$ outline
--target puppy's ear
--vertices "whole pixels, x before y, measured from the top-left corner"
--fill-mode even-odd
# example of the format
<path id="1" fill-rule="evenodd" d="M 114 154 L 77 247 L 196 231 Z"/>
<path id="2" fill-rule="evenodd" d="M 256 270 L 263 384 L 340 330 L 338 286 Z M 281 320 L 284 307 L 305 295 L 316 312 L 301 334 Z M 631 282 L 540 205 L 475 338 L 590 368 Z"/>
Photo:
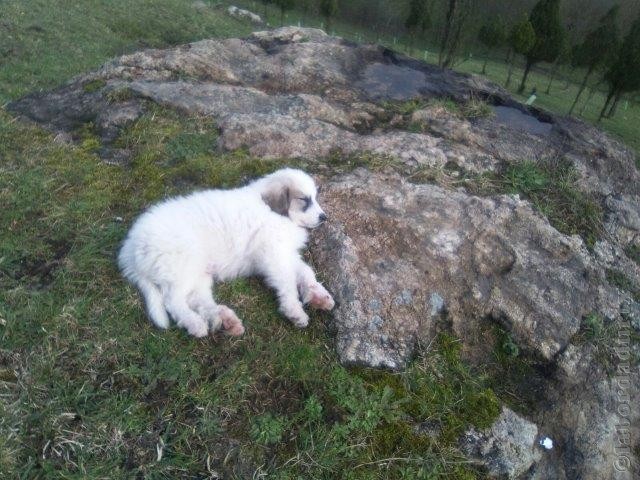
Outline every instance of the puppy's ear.
<path id="1" fill-rule="evenodd" d="M 262 195 L 263 201 L 275 212 L 284 216 L 288 216 L 290 200 L 290 193 L 289 188 L 279 183 L 266 190 Z"/>

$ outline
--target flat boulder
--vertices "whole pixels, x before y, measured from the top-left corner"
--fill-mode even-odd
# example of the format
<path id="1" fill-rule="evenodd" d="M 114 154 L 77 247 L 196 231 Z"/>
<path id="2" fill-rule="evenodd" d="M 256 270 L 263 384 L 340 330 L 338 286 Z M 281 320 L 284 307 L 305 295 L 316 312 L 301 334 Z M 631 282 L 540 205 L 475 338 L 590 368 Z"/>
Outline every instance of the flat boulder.
<path id="1" fill-rule="evenodd" d="M 375 174 L 361 170 L 331 181 L 323 187 L 322 201 L 332 221 L 313 235 L 312 253 L 338 303 L 335 319 L 338 335 L 338 350 L 343 362 L 400 369 L 410 357 L 416 340 L 428 340 L 438 314 L 445 310 L 453 323 L 462 325 L 470 319 L 490 317 L 512 332 L 520 343 L 546 359 L 552 359 L 578 330 L 582 318 L 591 312 L 604 310 L 612 300 L 602 274 L 594 265 L 580 238 L 562 235 L 526 203 L 514 196 L 477 197 L 463 192 L 446 190 L 438 186 L 413 184 L 394 174 Z"/>

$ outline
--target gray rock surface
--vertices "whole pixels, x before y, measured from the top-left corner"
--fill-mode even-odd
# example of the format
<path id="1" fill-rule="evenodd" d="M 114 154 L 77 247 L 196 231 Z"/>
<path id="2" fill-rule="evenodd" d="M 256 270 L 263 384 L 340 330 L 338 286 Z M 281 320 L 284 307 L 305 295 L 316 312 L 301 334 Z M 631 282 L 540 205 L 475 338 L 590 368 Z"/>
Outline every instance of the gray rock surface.
<path id="1" fill-rule="evenodd" d="M 480 432 L 472 429 L 466 433 L 461 441 L 461 449 L 472 458 L 477 458 L 485 466 L 488 473 L 495 478 L 502 478 L 513 479 L 517 478 L 529 470 L 533 463 L 539 461 L 542 456 L 542 450 L 538 443 L 538 430 L 535 424 L 519 416 L 508 408 L 503 408 L 500 415 L 491 428 Z"/>
<path id="2" fill-rule="evenodd" d="M 624 462 L 623 446 L 636 445 L 640 437 L 639 348 L 630 338 L 637 321 L 637 305 L 627 293 L 609 284 L 604 274 L 605 267 L 626 265 L 630 278 L 639 267 L 625 257 L 619 247 L 600 241 L 591 254 L 579 238 L 562 235 L 525 202 L 513 196 L 479 197 L 433 185 L 415 185 L 395 173 L 374 173 L 358 169 L 352 173 L 325 181 L 320 198 L 332 221 L 314 234 L 311 247 L 313 259 L 337 300 L 334 323 L 338 351 L 342 362 L 398 369 L 410 358 L 415 343 L 429 344 L 443 317 L 470 350 L 488 348 L 475 340 L 483 338 L 483 321 L 489 319 L 508 331 L 527 358 L 535 359 L 546 373 L 535 381 L 534 407 L 523 421 L 522 431 L 508 434 L 510 422 L 501 417 L 490 433 L 469 432 L 465 440 L 494 478 L 572 479 L 633 478 L 634 456 L 627 471 L 617 471 L 615 461 Z M 579 340 L 581 320 L 597 311 L 607 326 L 590 341 Z M 552 451 L 530 447 L 535 428 L 533 422 L 556 443 Z M 527 440 L 526 455 L 520 451 L 524 436 Z M 482 365 L 482 354 L 469 355 Z M 490 349 L 483 358 L 492 358 Z"/>
<path id="3" fill-rule="evenodd" d="M 165 50 L 144 50 L 112 60 L 98 71 L 79 77 L 53 92 L 33 94 L 8 105 L 11 109 L 58 132 L 74 133 L 81 126 L 92 121 L 107 147 L 101 150 L 104 157 L 126 157 L 126 152 L 108 148 L 122 127 L 144 112 L 144 98 L 194 114 L 207 114 L 219 119 L 221 149 L 247 148 L 252 154 L 270 158 L 287 156 L 313 159 L 340 151 L 344 153 L 371 152 L 400 158 L 411 168 L 454 166 L 475 173 L 495 170 L 502 164 L 525 160 L 563 157 L 571 161 L 579 172 L 585 189 L 602 196 L 617 195 L 605 203 L 610 219 L 606 225 L 610 234 L 624 244 L 640 244 L 640 239 L 628 224 L 636 225 L 640 199 L 640 176 L 633 166 L 633 153 L 596 129 L 575 119 L 556 117 L 515 102 L 504 90 L 482 78 L 440 69 L 374 45 L 361 45 L 326 35 L 322 30 L 288 27 L 253 34 L 245 39 L 205 40 Z M 464 119 L 458 113 L 432 106 L 404 117 L 399 123 L 388 120 L 382 103 L 417 99 L 424 101 L 447 98 L 461 105 L 481 99 L 496 107 L 495 116 Z M 421 133 L 402 132 L 402 125 L 411 121 L 425 126 Z M 129 90 L 134 98 L 114 102 L 112 92 Z"/>
<path id="4" fill-rule="evenodd" d="M 400 159 L 406 179 L 397 173 L 373 173 L 363 170 L 332 178 L 331 168 L 326 168 L 321 200 L 332 221 L 314 233 L 310 255 L 338 301 L 333 322 L 340 359 L 346 363 L 400 369 L 412 355 L 415 342 L 429 342 L 437 330 L 447 327 L 461 339 L 468 361 L 481 369 L 492 359 L 491 345 L 483 341 L 486 324 L 497 324 L 513 338 L 525 360 L 537 366 L 522 387 L 529 398 L 527 413 L 520 417 L 507 409 L 488 432 L 469 432 L 467 446 L 494 477 L 537 479 L 630 479 L 640 477 L 637 454 L 640 437 L 639 349 L 637 339 L 640 311 L 634 294 L 607 281 L 607 270 L 622 274 L 637 290 L 640 285 L 640 268 L 629 256 L 629 247 L 640 247 L 640 175 L 634 165 L 634 154 L 614 139 L 577 119 L 558 117 L 517 103 L 503 89 L 479 77 L 443 70 L 374 45 L 361 45 L 328 36 L 320 30 L 291 27 L 256 33 L 244 39 L 206 40 L 163 50 L 146 50 L 117 58 L 96 71 L 77 78 L 55 90 L 29 95 L 8 105 L 8 109 L 55 132 L 57 142 L 72 142 L 81 128 L 92 122 L 105 147 L 100 150 L 106 160 L 125 163 L 129 152 L 115 146 L 122 129 L 143 114 L 151 101 L 191 114 L 215 117 L 219 130 L 218 149 L 246 148 L 252 155 L 266 158 L 299 157 L 322 163 L 328 155 L 370 152 Z M 424 169 L 448 169 L 475 174 L 496 171 L 519 161 L 564 158 L 577 169 L 580 188 L 599 199 L 605 214 L 605 235 L 589 251 L 578 237 L 563 236 L 524 200 L 511 196 L 478 197 L 456 189 L 409 183 Z M 580 325 L 591 312 L 601 316 L 605 329 L 587 339 Z M 481 117 L 463 113 L 478 100 L 486 102 L 495 114 Z M 554 439 L 554 450 L 544 451 L 531 443 L 537 431 Z M 398 102 L 415 101 L 412 108 L 393 108 Z M 447 108 L 444 100 L 453 101 L 457 108 Z"/>
<path id="5" fill-rule="evenodd" d="M 618 300 L 595 267 L 580 239 L 561 235 L 526 203 L 514 197 L 504 196 L 481 198 L 431 185 L 414 185 L 396 175 L 373 174 L 360 170 L 330 182 L 323 187 L 322 200 L 332 221 L 314 235 L 312 249 L 316 263 L 321 266 L 329 285 L 334 287 L 337 304 L 338 352 L 344 362 L 398 368 L 410 357 L 415 340 L 428 340 L 433 329 L 432 312 L 441 309 L 443 301 L 450 319 L 456 324 L 464 324 L 469 316 L 477 318 L 491 317 L 511 331 L 518 341 L 543 358 L 551 360 L 578 331 L 581 319 L 590 312 L 619 309 Z"/>

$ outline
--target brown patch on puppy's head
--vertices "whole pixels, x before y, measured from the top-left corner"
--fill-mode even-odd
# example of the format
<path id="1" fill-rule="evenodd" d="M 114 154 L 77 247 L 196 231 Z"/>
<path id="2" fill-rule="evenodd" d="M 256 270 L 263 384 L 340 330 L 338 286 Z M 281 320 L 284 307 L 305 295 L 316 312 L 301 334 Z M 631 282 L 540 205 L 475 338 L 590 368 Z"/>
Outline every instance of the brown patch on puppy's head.
<path id="1" fill-rule="evenodd" d="M 289 188 L 283 185 L 273 185 L 272 187 L 262 193 L 262 200 L 268 205 L 270 209 L 279 214 L 284 216 L 288 216 L 288 212 L 290 205 L 290 201 L 291 197 Z"/>
<path id="2" fill-rule="evenodd" d="M 254 184 L 259 191 L 264 202 L 275 212 L 281 215 L 286 216 L 299 226 L 307 228 L 315 228 L 326 220 L 326 216 L 317 202 L 317 191 L 314 180 L 303 171 L 287 168 L 275 172 L 259 180 Z"/>

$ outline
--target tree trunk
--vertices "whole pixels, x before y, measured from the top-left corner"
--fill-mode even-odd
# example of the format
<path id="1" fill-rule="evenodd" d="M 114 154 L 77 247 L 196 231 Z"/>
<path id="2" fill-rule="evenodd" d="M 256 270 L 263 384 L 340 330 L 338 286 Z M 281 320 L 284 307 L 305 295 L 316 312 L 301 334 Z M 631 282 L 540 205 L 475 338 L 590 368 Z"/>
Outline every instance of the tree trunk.
<path id="1" fill-rule="evenodd" d="M 455 59 L 456 53 L 458 49 L 460 42 L 462 34 L 462 30 L 466 20 L 467 16 L 463 10 L 463 14 L 458 18 L 457 26 L 451 40 L 446 59 L 445 58 L 443 68 L 449 68 L 453 66 Z"/>
<path id="2" fill-rule="evenodd" d="M 611 118 L 615 115 L 619 101 L 622 96 L 622 92 L 618 92 L 615 97 L 612 105 L 606 115 L 606 118 Z"/>
<path id="3" fill-rule="evenodd" d="M 513 69 L 513 60 L 514 62 L 515 52 L 511 49 L 509 49 L 509 52 L 507 57 L 508 69 L 508 75 L 505 84 L 505 88 L 509 88 L 511 80 Z"/>
<path id="4" fill-rule="evenodd" d="M 589 96 L 588 96 L 586 101 L 585 101 L 580 109 L 579 116 L 583 116 L 585 111 L 587 107 L 590 103 L 594 95 L 596 90 L 595 87 L 593 88 L 589 88 Z"/>
<path id="5" fill-rule="evenodd" d="M 587 72 L 582 82 L 578 92 L 572 105 L 568 113 L 568 115 L 572 115 L 573 111 L 577 104 L 581 95 L 583 92 L 587 84 L 588 79 L 591 74 L 593 70 L 593 67 L 590 67 Z"/>
<path id="6" fill-rule="evenodd" d="M 557 59 L 554 63 L 552 70 L 550 79 L 546 89 L 546 94 L 550 94 L 551 85 L 555 78 L 556 77 L 559 66 Z"/>
<path id="7" fill-rule="evenodd" d="M 486 75 L 486 67 L 488 60 L 488 52 L 484 60 L 482 71 L 481 73 L 484 75 Z"/>
<path id="8" fill-rule="evenodd" d="M 284 9 L 281 9 L 281 14 L 280 23 L 281 27 L 284 26 Z"/>
<path id="9" fill-rule="evenodd" d="M 597 121 L 600 122 L 602 118 L 603 118 L 611 100 L 615 93 L 614 89 L 610 89 L 605 103 L 602 110 L 601 111 L 599 117 Z"/>
<path id="10" fill-rule="evenodd" d="M 438 63 L 442 68 L 445 59 L 446 47 L 449 41 L 452 25 L 453 27 L 453 20 L 457 2 L 457 0 L 449 0 L 449 5 L 446 16 L 444 31 L 443 36 L 441 42 Z"/>
<path id="11" fill-rule="evenodd" d="M 526 81 L 531 68 L 533 64 L 529 59 L 528 57 L 526 63 L 526 64 L 521 83 L 518 89 L 518 93 L 522 94 L 524 91 L 526 87 Z"/>

